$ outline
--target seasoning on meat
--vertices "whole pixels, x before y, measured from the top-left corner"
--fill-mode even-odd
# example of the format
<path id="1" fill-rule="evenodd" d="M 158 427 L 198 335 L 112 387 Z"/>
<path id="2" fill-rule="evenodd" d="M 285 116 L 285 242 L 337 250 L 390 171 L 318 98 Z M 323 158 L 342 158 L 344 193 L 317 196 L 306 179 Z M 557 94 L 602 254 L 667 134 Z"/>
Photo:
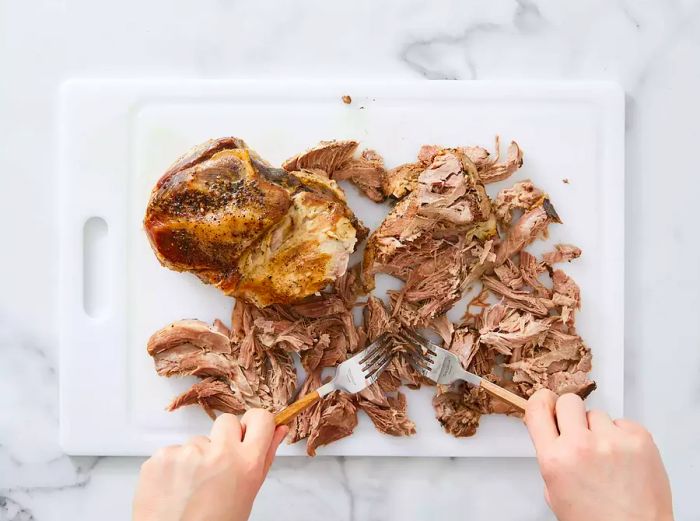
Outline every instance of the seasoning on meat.
<path id="1" fill-rule="evenodd" d="M 262 307 L 275 303 L 291 303 L 317 292 L 344 273 L 351 253 L 365 231 L 331 182 L 309 172 L 295 175 L 269 165 L 239 138 L 219 138 L 197 146 L 174 163 L 153 188 L 144 219 L 144 226 L 153 250 L 162 265 L 174 270 L 194 272 L 203 282 L 216 286 L 228 295 L 245 298 Z M 299 171 L 307 161 L 300 158 Z M 352 155 L 353 146 L 346 146 Z"/>

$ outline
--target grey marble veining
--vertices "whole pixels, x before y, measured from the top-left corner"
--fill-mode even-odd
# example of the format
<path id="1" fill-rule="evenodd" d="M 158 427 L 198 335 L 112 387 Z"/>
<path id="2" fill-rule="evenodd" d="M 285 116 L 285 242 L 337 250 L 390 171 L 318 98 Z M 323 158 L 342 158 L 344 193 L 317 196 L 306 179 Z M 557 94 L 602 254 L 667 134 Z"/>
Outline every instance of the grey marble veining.
<path id="1" fill-rule="evenodd" d="M 87 519 L 128 519 L 140 458 L 69 458 L 57 445 L 56 258 L 55 100 L 57 84 L 69 77 L 315 77 L 502 79 L 613 79 L 627 91 L 626 268 L 626 414 L 645 423 L 653 432 L 667 464 L 674 491 L 677 520 L 700 520 L 700 507 L 695 499 L 700 461 L 700 335 L 696 326 L 700 297 L 700 250 L 695 220 L 700 178 L 694 157 L 700 109 L 700 0 L 591 1 L 559 0 L 434 0 L 257 2 L 240 0 L 92 2 L 88 0 L 0 1 L 0 166 L 4 239 L 0 251 L 0 521 Z M 276 462 L 255 506 L 253 520 L 284 519 L 393 520 L 433 519 L 552 520 L 541 495 L 541 483 L 534 461 L 507 459 L 394 459 L 292 458 Z M 668 375 L 676 387 L 658 386 L 658 375 Z M 435 497 L 436 505 L 428 508 L 426 497 Z"/>

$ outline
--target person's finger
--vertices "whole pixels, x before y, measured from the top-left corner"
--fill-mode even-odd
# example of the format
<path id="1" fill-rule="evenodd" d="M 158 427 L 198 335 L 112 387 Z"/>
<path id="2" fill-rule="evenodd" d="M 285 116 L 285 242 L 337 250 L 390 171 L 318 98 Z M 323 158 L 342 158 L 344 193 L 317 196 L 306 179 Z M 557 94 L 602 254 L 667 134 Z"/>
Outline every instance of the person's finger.
<path id="1" fill-rule="evenodd" d="M 275 457 L 277 449 L 283 440 L 287 435 L 289 431 L 289 427 L 286 425 L 279 425 L 275 430 L 268 452 L 266 456 L 265 468 L 266 475 Z"/>
<path id="2" fill-rule="evenodd" d="M 265 456 L 271 443 L 275 430 L 274 418 L 272 414 L 262 409 L 251 409 L 245 413 L 241 419 L 241 423 L 245 431 L 243 438 L 243 444 L 248 449 L 256 452 L 261 458 Z"/>
<path id="3" fill-rule="evenodd" d="M 588 424 L 586 414 L 586 409 L 582 399 L 578 395 L 571 393 L 567 393 L 558 398 L 555 409 L 558 427 L 561 434 L 575 434 L 588 430 Z"/>
<path id="4" fill-rule="evenodd" d="M 152 455 L 147 462 L 156 460 L 167 459 L 174 455 L 181 447 L 181 445 L 171 445 L 163 447 L 156 450 Z"/>
<path id="5" fill-rule="evenodd" d="M 587 420 L 589 429 L 593 432 L 605 432 L 615 427 L 610 417 L 606 412 L 599 410 L 591 410 L 587 412 Z"/>
<path id="6" fill-rule="evenodd" d="M 241 424 L 237 417 L 233 414 L 225 413 L 217 417 L 212 427 L 210 437 L 212 444 L 229 445 L 241 442 L 242 436 L 242 429 Z"/>
<path id="7" fill-rule="evenodd" d="M 555 419 L 555 405 L 557 397 L 555 393 L 547 389 L 540 389 L 529 398 L 525 414 L 525 422 L 536 450 L 539 450 L 547 444 L 556 439 L 559 435 Z"/>
<path id="8" fill-rule="evenodd" d="M 193 445 L 198 447 L 201 449 L 205 449 L 210 446 L 211 442 L 210 438 L 202 435 L 198 435 L 200 436 L 195 436 L 189 439 L 187 443 L 189 445 Z"/>
<path id="9" fill-rule="evenodd" d="M 631 420 L 621 418 L 613 421 L 614 425 L 624 431 L 631 433 L 637 434 L 646 432 L 646 429 L 641 425 Z"/>

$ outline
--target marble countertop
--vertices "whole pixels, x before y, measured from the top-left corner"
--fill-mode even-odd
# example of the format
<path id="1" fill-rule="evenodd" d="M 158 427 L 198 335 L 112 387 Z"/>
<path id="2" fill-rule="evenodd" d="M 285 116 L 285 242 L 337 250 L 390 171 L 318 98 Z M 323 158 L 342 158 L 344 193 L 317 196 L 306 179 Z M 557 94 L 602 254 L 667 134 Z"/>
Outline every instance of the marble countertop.
<path id="1" fill-rule="evenodd" d="M 626 413 L 653 431 L 672 480 L 677 520 L 700 520 L 700 506 L 695 497 L 700 467 L 700 331 L 696 328 L 700 294 L 698 231 L 694 222 L 700 179 L 692 157 L 700 112 L 700 0 L 601 1 L 547 0 L 388 0 L 267 2 L 237 0 L 96 2 L 87 0 L 0 0 L 0 163 L 4 236 L 0 256 L 0 520 L 9 520 L 128 519 L 140 458 L 69 458 L 57 444 L 57 293 L 56 252 L 55 104 L 58 84 L 69 77 L 127 77 L 248 78 L 301 77 L 470 79 L 608 79 L 618 81 L 627 92 L 626 267 Z M 390 459 L 296 458 L 277 461 L 254 507 L 253 520 L 280 519 L 279 504 L 283 504 L 285 520 L 386 520 L 441 519 L 552 520 L 542 497 L 542 484 L 534 461 L 526 459 Z M 661 376 L 671 379 L 673 385 L 661 384 Z"/>

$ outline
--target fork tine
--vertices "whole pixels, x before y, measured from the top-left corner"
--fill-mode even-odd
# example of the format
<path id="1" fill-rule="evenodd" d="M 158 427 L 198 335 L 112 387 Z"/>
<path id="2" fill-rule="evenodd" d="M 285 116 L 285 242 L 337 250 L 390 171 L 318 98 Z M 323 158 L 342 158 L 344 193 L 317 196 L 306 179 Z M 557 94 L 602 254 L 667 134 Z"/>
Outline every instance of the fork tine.
<path id="1" fill-rule="evenodd" d="M 362 365 L 362 370 L 367 376 L 377 370 L 376 369 L 387 361 L 392 359 L 392 354 L 388 349 L 382 353 L 378 357 L 367 363 Z"/>
<path id="2" fill-rule="evenodd" d="M 434 347 L 424 338 L 408 328 L 404 328 L 402 332 L 402 337 L 407 343 L 409 348 L 404 352 L 417 356 L 420 360 L 425 362 L 428 367 L 432 364 L 437 356 L 437 353 Z"/>
<path id="3" fill-rule="evenodd" d="M 372 365 L 378 360 L 391 353 L 391 351 L 386 347 L 386 343 L 384 343 L 378 349 L 374 349 L 369 355 L 364 356 L 362 360 L 358 363 L 363 367 L 367 367 Z"/>
<path id="4" fill-rule="evenodd" d="M 417 366 L 423 368 L 427 370 L 432 366 L 433 360 L 421 353 L 417 352 L 417 350 L 413 348 L 404 351 L 405 355 L 412 364 L 412 365 Z"/>
<path id="5" fill-rule="evenodd" d="M 412 341 L 425 349 L 432 355 L 436 355 L 437 353 L 432 347 L 430 343 L 424 338 L 411 329 L 409 328 L 404 328 L 403 331 L 408 340 Z"/>
<path id="6" fill-rule="evenodd" d="M 420 374 L 425 375 L 429 372 L 429 368 L 426 367 L 419 364 L 414 357 L 409 356 L 408 358 L 407 356 L 408 361 L 412 368 L 418 372 Z"/>
<path id="7" fill-rule="evenodd" d="M 378 367 L 369 375 L 365 378 L 371 383 L 375 383 L 383 371 L 391 363 L 392 357 L 390 356 L 385 362 Z"/>
<path id="8" fill-rule="evenodd" d="M 373 342 L 366 348 L 354 357 L 358 357 L 357 362 L 361 364 L 372 358 L 378 353 L 382 352 L 386 348 L 385 344 L 388 337 L 386 334 L 382 334 Z"/>

